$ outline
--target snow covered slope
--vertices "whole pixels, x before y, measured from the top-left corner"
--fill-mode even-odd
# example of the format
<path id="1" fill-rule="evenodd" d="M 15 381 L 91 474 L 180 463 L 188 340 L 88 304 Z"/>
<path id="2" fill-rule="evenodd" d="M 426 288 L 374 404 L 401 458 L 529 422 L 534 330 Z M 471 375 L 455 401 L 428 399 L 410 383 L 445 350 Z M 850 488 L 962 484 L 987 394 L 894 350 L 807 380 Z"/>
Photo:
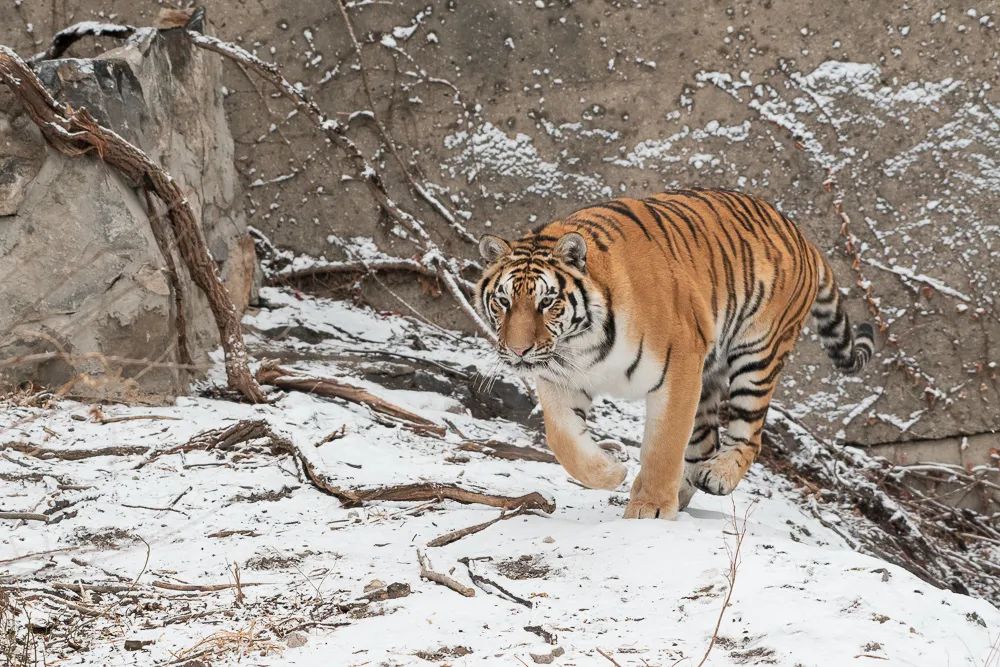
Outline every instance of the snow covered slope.
<path id="1" fill-rule="evenodd" d="M 938 590 L 893 565 L 851 551 L 841 538 L 801 511 L 792 485 L 757 466 L 731 499 L 699 495 L 677 521 L 623 521 L 627 486 L 612 492 L 583 490 L 555 463 L 499 459 L 459 448 L 464 441 L 494 440 L 534 448 L 537 435 L 510 421 L 473 418 L 458 400 L 441 393 L 382 388 L 355 376 L 357 349 L 436 361 L 451 368 L 486 366 L 490 357 L 483 343 L 345 304 L 268 288 L 272 308 L 248 319 L 256 355 L 282 358 L 285 368 L 348 380 L 449 429 L 444 437 L 422 435 L 386 422 L 361 405 L 296 393 L 276 393 L 272 405 L 253 406 L 200 397 L 183 398 L 168 408 L 102 406 L 100 413 L 66 400 L 48 408 L 8 405 L 0 413 L 0 503 L 3 511 L 50 512 L 49 522 L 0 522 L 0 580 L 39 631 L 30 641 L 45 645 L 47 664 L 122 665 L 181 664 L 326 665 L 479 664 L 515 665 L 550 659 L 562 665 L 697 665 L 706 651 L 729 588 L 727 579 L 737 538 L 744 533 L 730 605 L 725 609 L 708 665 L 997 665 L 1000 612 L 985 601 Z M 555 512 L 517 515 L 440 548 L 426 545 L 437 536 L 498 517 L 497 508 L 448 502 L 375 502 L 349 509 L 308 482 L 292 460 L 264 444 L 224 452 L 194 450 L 148 460 L 153 452 L 184 443 L 200 432 L 259 418 L 296 444 L 315 467 L 343 489 L 435 481 L 509 496 L 538 491 L 555 499 Z M 634 440 L 642 430 L 637 408 L 627 405 L 594 418 L 601 430 Z M 471 598 L 420 577 L 418 550 L 430 559 L 430 567 L 475 591 Z M 33 450 L 24 443 L 61 453 L 117 447 L 120 454 L 67 460 Z M 175 589 L 236 582 L 236 565 L 241 586 L 214 591 Z M 74 592 L 56 583 L 108 585 Z M 628 448 L 632 480 L 639 450 Z"/>

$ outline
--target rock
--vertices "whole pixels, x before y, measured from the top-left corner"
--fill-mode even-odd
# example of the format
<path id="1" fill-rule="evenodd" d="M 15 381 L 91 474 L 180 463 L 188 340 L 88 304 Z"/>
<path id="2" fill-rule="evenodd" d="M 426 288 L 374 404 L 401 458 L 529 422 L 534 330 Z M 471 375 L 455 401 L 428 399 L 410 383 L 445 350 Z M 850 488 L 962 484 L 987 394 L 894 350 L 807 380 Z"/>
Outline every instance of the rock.
<path id="1" fill-rule="evenodd" d="M 0 217 L 16 215 L 23 201 L 28 187 L 37 175 L 45 159 L 46 152 L 45 143 L 40 132 L 31 120 L 24 113 L 9 116 L 0 114 Z M 0 106 L 9 98 L 9 92 L 0 97 Z"/>
<path id="2" fill-rule="evenodd" d="M 0 388 L 30 380 L 41 386 L 60 386 L 76 378 L 71 394 L 93 399 L 137 398 L 166 400 L 185 391 L 196 374 L 170 364 L 178 362 L 175 303 L 169 270 L 151 227 L 142 198 L 96 156 L 68 157 L 46 147 L 40 133 L 4 87 L 0 92 L 0 217 L 0 265 L 17 268 L 4 273 L 0 285 L 0 358 L 47 355 L 0 371 Z M 233 155 L 234 145 L 222 107 L 220 59 L 193 46 L 183 30 L 147 31 L 94 59 L 67 58 L 39 63 L 37 75 L 60 101 L 83 108 L 162 164 L 186 193 L 237 308 L 242 311 L 256 294 L 256 257 L 246 227 Z M 188 348 L 195 364 L 209 364 L 208 353 L 218 345 L 217 329 L 207 303 L 175 252 L 175 260 L 187 297 L 185 312 Z M 151 369 L 142 363 L 104 363 L 98 355 L 161 362 Z"/>
<path id="3" fill-rule="evenodd" d="M 230 296 L 238 312 L 244 312 L 250 303 L 255 300 L 259 287 L 259 275 L 258 264 L 253 239 L 247 234 L 239 238 L 233 248 L 225 265 L 222 276 Z"/>
<path id="4" fill-rule="evenodd" d="M 364 590 L 363 588 L 364 593 L 370 593 L 379 589 L 385 588 L 386 584 L 378 579 L 374 579 L 364 586 Z"/>
<path id="5" fill-rule="evenodd" d="M 394 582 L 387 586 L 383 585 L 369 589 L 370 584 L 365 589 L 365 598 L 369 601 L 373 602 L 399 598 L 408 596 L 412 592 L 410 587 L 407 583 Z"/>
<path id="6" fill-rule="evenodd" d="M 529 653 L 530 656 L 536 664 L 552 664 L 556 658 L 564 654 L 565 652 L 563 648 L 557 646 L 550 651 L 551 652 L 541 654 Z"/>

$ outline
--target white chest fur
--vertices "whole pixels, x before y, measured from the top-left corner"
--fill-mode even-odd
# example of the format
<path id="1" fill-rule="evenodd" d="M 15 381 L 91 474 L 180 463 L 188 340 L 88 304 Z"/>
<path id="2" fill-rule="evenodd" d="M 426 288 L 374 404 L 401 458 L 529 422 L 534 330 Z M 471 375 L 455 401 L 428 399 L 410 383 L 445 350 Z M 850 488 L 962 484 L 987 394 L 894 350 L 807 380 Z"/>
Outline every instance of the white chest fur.
<path id="1" fill-rule="evenodd" d="M 599 355 L 592 346 L 578 350 L 573 354 L 582 368 L 563 380 L 562 384 L 585 390 L 592 395 L 604 395 L 631 400 L 643 398 L 661 381 L 666 351 L 657 349 L 643 338 L 633 335 L 627 331 L 627 324 L 617 322 L 614 343 L 605 357 L 596 362 Z"/>

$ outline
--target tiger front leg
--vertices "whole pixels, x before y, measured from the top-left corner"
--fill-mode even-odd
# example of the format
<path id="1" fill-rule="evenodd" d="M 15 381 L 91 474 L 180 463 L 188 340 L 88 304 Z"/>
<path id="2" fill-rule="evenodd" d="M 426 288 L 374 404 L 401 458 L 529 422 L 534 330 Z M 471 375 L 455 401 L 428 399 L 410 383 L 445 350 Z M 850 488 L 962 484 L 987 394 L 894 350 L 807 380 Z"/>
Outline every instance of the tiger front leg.
<path id="1" fill-rule="evenodd" d="M 582 391 L 572 390 L 557 386 L 540 379 L 536 387 L 542 407 L 548 445 L 561 465 L 568 471 L 571 476 L 587 487 L 598 489 L 615 489 L 623 482 L 627 473 L 627 467 L 616 460 L 592 439 L 585 417 L 592 401 Z"/>
<path id="2" fill-rule="evenodd" d="M 647 396 L 646 424 L 641 452 L 641 469 L 633 485 L 629 502 L 624 513 L 625 518 L 651 518 L 674 519 L 680 508 L 679 496 L 684 479 L 685 465 L 684 454 L 693 430 L 701 391 L 703 356 L 692 354 L 673 354 L 667 366 L 663 385 Z"/>

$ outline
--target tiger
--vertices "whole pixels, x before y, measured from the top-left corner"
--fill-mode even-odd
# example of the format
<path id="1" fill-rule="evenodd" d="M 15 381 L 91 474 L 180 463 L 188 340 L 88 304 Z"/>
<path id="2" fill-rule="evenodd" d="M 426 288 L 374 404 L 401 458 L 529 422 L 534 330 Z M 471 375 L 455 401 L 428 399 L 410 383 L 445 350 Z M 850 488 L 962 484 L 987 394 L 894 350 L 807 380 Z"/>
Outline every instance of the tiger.
<path id="1" fill-rule="evenodd" d="M 478 248 L 487 265 L 475 286 L 474 307 L 496 338 L 496 350 L 504 367 L 535 383 L 548 446 L 566 471 L 587 488 L 616 489 L 624 482 L 628 468 L 612 452 L 620 443 L 597 440 L 588 424 L 588 412 L 597 395 L 645 401 L 646 414 L 638 469 L 624 513 L 625 518 L 675 518 L 698 490 L 713 495 L 730 495 L 760 453 L 765 416 L 785 363 L 810 312 L 822 346 L 837 368 L 848 374 L 861 372 L 874 353 L 874 327 L 864 322 L 853 331 L 829 262 L 786 215 L 758 196 L 722 189 L 676 189 L 641 198 L 619 198 L 589 206 L 539 226 L 516 241 L 488 234 L 481 237 Z M 729 422 L 721 426 L 720 408 L 724 406 Z"/>

